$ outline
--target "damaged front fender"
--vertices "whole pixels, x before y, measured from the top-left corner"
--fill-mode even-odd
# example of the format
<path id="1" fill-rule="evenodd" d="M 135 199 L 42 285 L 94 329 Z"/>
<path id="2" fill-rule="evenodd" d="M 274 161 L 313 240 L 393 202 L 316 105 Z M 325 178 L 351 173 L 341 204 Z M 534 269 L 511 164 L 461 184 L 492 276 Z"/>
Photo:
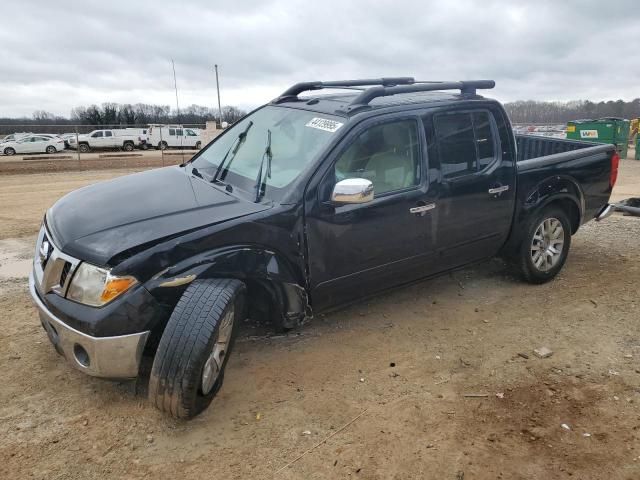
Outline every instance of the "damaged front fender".
<path id="1" fill-rule="evenodd" d="M 312 314 L 302 276 L 283 256 L 272 250 L 249 245 L 226 247 L 200 253 L 165 269 L 152 277 L 144 286 L 162 302 L 175 305 L 188 284 L 198 279 L 219 278 L 236 278 L 244 281 L 247 286 L 250 300 L 256 309 L 269 317 L 277 329 L 296 327 Z"/>

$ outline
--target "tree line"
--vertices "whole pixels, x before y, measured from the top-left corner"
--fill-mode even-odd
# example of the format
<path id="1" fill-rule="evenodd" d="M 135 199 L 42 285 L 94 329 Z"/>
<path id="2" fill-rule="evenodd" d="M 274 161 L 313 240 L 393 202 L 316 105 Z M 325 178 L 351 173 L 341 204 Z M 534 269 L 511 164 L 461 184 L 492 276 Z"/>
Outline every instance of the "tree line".
<path id="1" fill-rule="evenodd" d="M 13 133 L 16 128 L 43 125 L 65 126 L 70 125 L 119 126 L 145 125 L 155 123 L 203 124 L 207 121 L 234 123 L 247 113 L 236 106 L 226 106 L 222 108 L 222 120 L 217 109 L 198 105 L 192 105 L 178 111 L 172 110 L 169 106 L 139 103 L 133 104 L 122 104 L 107 102 L 100 105 L 81 106 L 73 108 L 69 117 L 57 116 L 49 112 L 41 110 L 34 112 L 31 118 L 0 118 L 0 133 Z M 571 120 L 610 117 L 618 117 L 630 119 L 640 117 L 640 97 L 628 102 L 622 100 L 594 102 L 587 100 L 581 100 L 565 102 L 550 102 L 529 100 L 506 103 L 505 108 L 513 123 L 555 123 L 562 124 Z"/>
<path id="2" fill-rule="evenodd" d="M 505 104 L 505 108 L 510 118 L 513 123 L 554 123 L 563 124 L 568 121 L 582 119 L 594 119 L 612 117 L 631 119 L 640 117 L 640 97 L 628 102 L 622 100 L 594 102 L 587 100 L 582 100 L 565 102 L 523 101 L 518 101 Z"/>
<path id="3" fill-rule="evenodd" d="M 35 111 L 31 118 L 0 118 L 0 126 L 23 126 L 50 125 L 59 126 L 70 125 L 121 126 L 146 125 L 152 123 L 204 124 L 205 122 L 210 121 L 234 123 L 247 113 L 236 106 L 226 106 L 222 108 L 222 116 L 221 120 L 218 110 L 204 106 L 192 105 L 178 111 L 173 110 L 168 106 L 139 103 L 135 104 L 121 104 L 110 102 L 106 102 L 100 105 L 81 106 L 73 108 L 69 117 L 58 116 L 43 110 Z"/>

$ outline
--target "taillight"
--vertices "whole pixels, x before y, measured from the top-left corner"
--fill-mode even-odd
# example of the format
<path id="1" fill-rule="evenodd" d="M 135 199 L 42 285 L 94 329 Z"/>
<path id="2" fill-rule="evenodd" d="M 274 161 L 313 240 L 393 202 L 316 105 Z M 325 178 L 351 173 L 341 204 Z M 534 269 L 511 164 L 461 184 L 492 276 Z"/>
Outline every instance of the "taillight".
<path id="1" fill-rule="evenodd" d="M 611 157 L 611 164 L 610 183 L 610 187 L 613 188 L 614 187 L 617 180 L 619 165 L 620 157 L 617 151 L 614 151 L 614 152 Z"/>

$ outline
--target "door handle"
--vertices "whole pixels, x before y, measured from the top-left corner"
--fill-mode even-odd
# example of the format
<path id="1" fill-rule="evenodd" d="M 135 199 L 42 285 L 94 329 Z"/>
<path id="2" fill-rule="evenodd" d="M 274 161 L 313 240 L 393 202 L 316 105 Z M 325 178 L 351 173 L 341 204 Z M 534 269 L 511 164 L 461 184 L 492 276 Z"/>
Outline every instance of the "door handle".
<path id="1" fill-rule="evenodd" d="M 422 215 L 428 211 L 432 210 L 436 208 L 436 204 L 434 203 L 429 203 L 431 204 L 420 205 L 409 209 L 410 213 L 415 214 Z"/>
<path id="2" fill-rule="evenodd" d="M 501 193 L 509 190 L 509 186 L 507 185 L 498 187 L 492 188 L 491 187 L 488 191 L 489 194 L 499 194 Z"/>

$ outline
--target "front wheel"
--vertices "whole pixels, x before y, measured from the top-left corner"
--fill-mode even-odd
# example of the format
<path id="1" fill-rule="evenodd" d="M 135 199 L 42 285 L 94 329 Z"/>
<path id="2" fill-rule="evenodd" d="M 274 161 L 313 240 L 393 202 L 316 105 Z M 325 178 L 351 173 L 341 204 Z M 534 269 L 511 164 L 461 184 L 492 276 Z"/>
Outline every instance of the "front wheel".
<path id="1" fill-rule="evenodd" d="M 4 149 L 4 154 L 8 156 L 16 155 L 15 154 L 16 152 L 14 148 L 10 147 L 8 147 Z"/>
<path id="2" fill-rule="evenodd" d="M 199 140 L 197 143 L 196 141 L 195 148 L 196 150 L 200 150 L 201 148 L 201 143 Z"/>
<path id="3" fill-rule="evenodd" d="M 90 148 L 88 144 L 83 143 L 79 145 L 79 151 L 82 153 L 88 153 L 90 150 Z"/>
<path id="4" fill-rule="evenodd" d="M 232 279 L 197 280 L 187 288 L 175 308 L 162 335 L 154 360 L 149 382 L 149 400 L 159 409 L 176 418 L 192 418 L 207 408 L 222 385 L 225 369 L 234 340 L 235 327 L 244 319 L 246 310 L 245 286 L 241 281 Z"/>
<path id="5" fill-rule="evenodd" d="M 568 217 L 564 211 L 558 208 L 548 208 L 531 218 L 528 224 L 525 237 L 520 248 L 518 262 L 519 269 L 524 279 L 530 283 L 539 284 L 544 283 L 554 278 L 561 270 L 567 258 L 571 241 L 571 224 Z"/>

